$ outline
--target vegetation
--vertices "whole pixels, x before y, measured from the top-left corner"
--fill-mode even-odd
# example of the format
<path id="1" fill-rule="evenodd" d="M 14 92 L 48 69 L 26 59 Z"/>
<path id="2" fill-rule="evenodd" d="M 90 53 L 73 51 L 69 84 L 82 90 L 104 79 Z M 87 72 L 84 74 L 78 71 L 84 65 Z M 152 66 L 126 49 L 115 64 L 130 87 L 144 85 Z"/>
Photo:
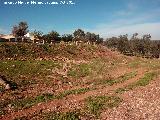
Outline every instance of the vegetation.
<path id="1" fill-rule="evenodd" d="M 4 86 L 0 85 L 0 118 L 11 116 L 16 112 L 19 116 L 16 120 L 29 119 L 44 119 L 48 120 L 52 119 L 59 120 L 72 120 L 87 119 L 101 119 L 100 114 L 106 110 L 104 109 L 111 109 L 118 106 L 121 101 L 121 94 L 115 94 L 131 90 L 137 87 L 148 85 L 159 73 L 160 65 L 159 59 L 146 59 L 139 57 L 130 57 L 122 55 L 117 52 L 113 52 L 101 44 L 106 45 L 111 49 L 118 50 L 122 53 L 128 55 L 133 55 L 147 57 L 151 56 L 152 57 L 159 58 L 154 55 L 159 54 L 159 46 L 159 42 L 151 41 L 150 35 L 147 35 L 142 38 L 138 38 L 136 33 L 129 41 L 127 35 L 123 35 L 119 37 L 115 37 L 103 42 L 99 35 L 78 29 L 73 34 L 67 34 L 60 36 L 58 32 L 54 31 L 44 34 L 39 31 L 34 31 L 35 39 L 44 40 L 46 44 L 18 43 L 7 42 L 0 43 L 0 74 L 5 76 L 7 81 L 9 81 L 15 89 L 6 90 Z M 32 107 L 35 108 L 39 107 L 39 109 L 33 109 L 36 110 L 32 113 Z M 49 103 L 57 103 L 54 107 Z M 122 85 L 126 85 L 122 89 Z M 48 44 L 52 42 L 53 44 Z M 16 116 L 12 118 L 15 119 Z M 45 106 L 47 106 L 47 110 Z"/>
<path id="2" fill-rule="evenodd" d="M 47 34 L 43 34 L 43 32 L 35 30 L 35 31 L 31 33 L 34 37 L 34 39 L 40 41 L 40 42 L 43 41 L 43 43 L 53 43 L 61 41 L 60 40 L 60 36 L 58 32 L 54 31 L 52 31 Z M 33 42 L 35 42 L 34 40 Z"/>
<path id="3" fill-rule="evenodd" d="M 17 110 L 15 111 L 28 108 L 35 105 L 39 103 L 46 102 L 47 102 L 54 99 L 61 99 L 67 96 L 73 94 L 71 95 L 75 94 L 75 95 L 84 93 L 91 90 L 90 88 L 81 88 L 79 89 L 69 90 L 62 92 L 58 93 L 60 94 L 55 95 L 48 93 L 44 93 L 46 94 L 39 95 L 33 98 L 32 97 L 28 97 L 23 99 L 17 99 L 5 101 L 3 104 L 3 101 L 0 105 L 1 106 L 1 110 L 0 112 L 3 112 L 3 108 L 8 105 L 11 105 L 12 109 Z"/>
<path id="4" fill-rule="evenodd" d="M 63 92 L 62 92 L 55 96 L 56 99 L 62 99 L 62 98 L 72 94 L 81 94 L 91 90 L 90 88 L 81 88 L 79 89 L 71 90 L 67 90 Z"/>
<path id="5" fill-rule="evenodd" d="M 90 72 L 90 66 L 87 64 L 81 64 L 77 66 L 76 66 L 68 72 L 68 75 L 73 77 L 77 77 L 76 78 L 88 76 Z"/>
<path id="6" fill-rule="evenodd" d="M 134 71 L 134 72 L 127 73 L 115 79 L 101 80 L 94 82 L 95 85 L 98 85 L 103 84 L 101 85 L 106 84 L 107 84 L 111 86 L 115 84 L 121 83 L 125 82 L 125 81 L 130 79 L 136 76 L 137 74 L 138 73 Z"/>
<path id="7" fill-rule="evenodd" d="M 74 31 L 73 34 L 65 34 L 60 36 L 60 35 L 57 31 L 53 30 L 52 31 L 47 33 L 48 34 L 43 34 L 43 32 L 35 30 L 32 34 L 34 37 L 35 38 L 33 42 L 35 43 L 35 41 L 42 43 L 43 40 L 43 43 L 58 43 L 62 41 L 67 42 L 81 42 L 93 44 L 101 44 L 106 46 L 114 50 L 117 50 L 126 55 L 133 56 L 140 56 L 148 58 L 159 58 L 160 56 L 160 41 L 156 40 L 151 40 L 151 35 L 149 34 L 143 35 L 142 38 L 140 38 L 138 37 L 138 33 L 134 33 L 132 37 L 129 40 L 127 34 L 125 35 L 121 35 L 118 37 L 107 38 L 106 41 L 103 41 L 103 37 L 102 39 L 99 35 L 100 34 L 96 35 L 95 33 L 86 32 L 81 29 L 78 29 Z M 22 22 L 24 21 L 20 22 L 19 23 L 18 27 L 17 25 L 13 26 L 12 31 L 13 35 L 17 37 L 24 37 L 25 34 L 28 33 L 28 26 L 27 22 Z"/>
<path id="8" fill-rule="evenodd" d="M 98 43 L 98 44 L 103 42 L 103 40 L 100 36 L 93 33 L 87 32 L 85 33 L 82 29 L 78 29 L 74 31 L 73 35 L 71 34 L 65 34 L 61 36 L 60 35 L 59 33 L 53 30 L 52 31 L 47 33 L 48 34 L 43 34 L 43 32 L 35 30 L 35 31 L 31 33 L 34 37 L 35 38 L 33 42 L 35 42 L 35 40 L 38 40 L 39 42 L 43 41 L 43 43 L 53 43 L 62 41 L 66 42 L 79 41 L 85 42 L 89 42 L 93 44 L 94 43 Z M 27 22 L 22 22 L 24 21 L 20 22 L 19 21 L 19 26 L 13 26 L 12 30 L 12 34 L 16 37 L 24 37 L 24 35 L 25 35 L 29 32 L 28 27 L 28 26 Z"/>
<path id="9" fill-rule="evenodd" d="M 97 117 L 98 117 L 103 109 L 108 107 L 109 108 L 117 107 L 122 100 L 118 97 L 114 96 L 95 96 L 93 97 L 88 97 L 86 100 L 86 104 L 87 110 L 93 114 Z"/>
<path id="10" fill-rule="evenodd" d="M 118 88 L 116 91 L 116 93 L 121 93 L 126 91 L 131 90 L 136 87 L 143 86 L 145 86 L 149 84 L 152 79 L 153 81 L 153 79 L 156 75 L 156 73 L 152 72 L 151 73 L 147 73 L 144 75 L 145 76 L 141 78 L 137 81 L 136 82 L 126 86 L 127 87 L 122 88 Z"/>
<path id="11" fill-rule="evenodd" d="M 13 26 L 12 30 L 12 34 L 16 37 L 24 37 L 24 35 L 25 35 L 29 32 L 28 27 L 28 26 L 27 22 L 20 22 L 18 26 L 17 25 Z"/>
<path id="12" fill-rule="evenodd" d="M 99 51 L 101 50 L 97 47 L 92 46 L 94 45 L 85 45 L 85 43 L 83 43 L 78 46 L 74 43 L 68 44 L 58 44 L 60 43 L 52 44 L 43 44 L 37 45 L 39 44 L 23 43 L 0 43 L 0 59 L 17 60 L 27 60 L 44 59 L 52 59 L 58 56 L 62 57 L 60 56 L 66 57 L 72 59 L 76 58 L 78 56 L 82 58 L 83 59 L 87 59 L 91 57 L 93 57 L 93 52 Z M 94 57 L 96 57 L 95 55 Z M 86 54 L 83 54 L 84 53 Z"/>
<path id="13" fill-rule="evenodd" d="M 53 112 L 44 114 L 43 117 L 45 120 L 80 120 L 79 113 L 74 111 L 73 112 L 59 113 Z"/>
<path id="14" fill-rule="evenodd" d="M 73 40 L 73 35 L 71 34 L 64 34 L 63 36 L 62 34 L 61 40 L 65 42 L 69 42 Z"/>
<path id="15" fill-rule="evenodd" d="M 133 56 L 133 55 L 136 56 L 142 56 L 148 58 L 159 58 L 160 56 L 160 41 L 157 41 L 151 40 L 151 36 L 150 34 L 146 35 L 142 35 L 144 36 L 142 38 L 138 38 L 138 33 L 137 33 L 133 34 L 133 35 L 129 41 L 128 36 L 129 35 L 122 35 L 118 37 L 114 37 L 107 39 L 104 43 L 106 46 L 115 50 L 117 50 L 126 55 Z"/>
<path id="16" fill-rule="evenodd" d="M 44 120 L 80 120 L 80 113 L 77 111 L 70 111 L 68 112 L 51 112 L 47 113 L 41 112 L 39 113 L 39 117 L 40 117 Z M 21 116 L 23 117 L 18 117 L 13 120 L 27 120 L 31 118 L 28 116 Z"/>
<path id="17" fill-rule="evenodd" d="M 15 79 L 19 77 L 20 76 L 25 76 L 27 80 L 28 79 L 32 79 L 35 77 L 33 76 L 39 77 L 43 77 L 47 75 L 48 74 L 52 73 L 51 68 L 54 69 L 52 68 L 57 67 L 61 66 L 57 63 L 53 61 L 17 61 L 19 60 L 15 61 L 11 61 L 9 60 L 7 61 L 1 61 L 0 68 L 1 75 L 2 74 L 4 74 L 13 79 L 15 78 Z"/>
<path id="18" fill-rule="evenodd" d="M 74 39 L 72 40 L 77 41 L 88 42 L 92 44 L 95 43 L 97 43 L 98 44 L 103 42 L 103 38 L 100 38 L 100 36 L 95 34 L 95 33 L 86 32 L 86 34 L 82 29 L 78 29 L 74 31 L 73 36 L 74 34 Z"/>
<path id="19" fill-rule="evenodd" d="M 94 33 L 86 32 L 81 29 L 78 29 L 73 32 L 73 36 L 72 34 L 65 34 L 61 36 L 60 35 L 59 33 L 54 30 L 51 31 L 46 34 L 43 34 L 43 32 L 35 30 L 32 34 L 34 35 L 35 40 L 38 40 L 39 42 L 43 41 L 43 43 L 54 43 L 62 41 L 67 42 L 80 41 L 85 43 L 98 44 L 102 44 L 108 47 L 114 49 L 112 50 L 117 50 L 126 55 L 133 56 L 142 56 L 148 58 L 159 58 L 160 56 L 160 41 L 157 41 L 151 40 L 151 35 L 149 34 L 143 35 L 142 38 L 140 38 L 138 37 L 138 33 L 134 33 L 130 40 L 128 39 L 128 35 L 121 35 L 118 37 L 107 38 L 106 41 L 103 41 L 103 38 L 102 38 Z M 12 30 L 13 35 L 17 37 L 22 37 L 29 31 L 28 28 L 27 22 L 20 22 L 18 26 L 14 26 Z M 33 42 L 35 42 L 34 40 Z"/>
<path id="20" fill-rule="evenodd" d="M 51 94 L 44 94 L 37 96 L 34 98 L 30 98 L 22 99 L 11 101 L 11 107 L 12 107 L 16 110 L 29 108 L 30 107 L 34 105 L 42 102 L 46 102 L 52 99 L 53 99 L 53 95 Z"/>

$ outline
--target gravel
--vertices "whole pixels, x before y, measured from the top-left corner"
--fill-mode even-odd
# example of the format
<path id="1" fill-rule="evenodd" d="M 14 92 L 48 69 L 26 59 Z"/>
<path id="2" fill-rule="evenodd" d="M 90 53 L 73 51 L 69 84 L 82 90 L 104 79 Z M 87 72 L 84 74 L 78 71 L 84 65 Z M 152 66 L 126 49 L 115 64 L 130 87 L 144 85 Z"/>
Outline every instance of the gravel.
<path id="1" fill-rule="evenodd" d="M 131 91 L 129 91 L 123 94 L 122 97 L 124 100 L 117 108 L 111 109 L 106 109 L 101 115 L 101 119 L 104 120 L 160 120 L 160 79 L 156 79 L 158 80 L 154 81 L 150 84 L 148 86 L 142 87 L 137 88 Z"/>

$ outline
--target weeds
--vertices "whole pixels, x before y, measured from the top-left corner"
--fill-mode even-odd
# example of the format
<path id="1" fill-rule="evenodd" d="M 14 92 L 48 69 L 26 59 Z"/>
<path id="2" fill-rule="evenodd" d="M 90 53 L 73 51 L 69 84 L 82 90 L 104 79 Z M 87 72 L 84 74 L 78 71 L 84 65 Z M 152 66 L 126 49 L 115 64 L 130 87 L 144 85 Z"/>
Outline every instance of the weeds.
<path id="1" fill-rule="evenodd" d="M 133 88 L 141 86 L 145 86 L 149 84 L 152 79 L 153 81 L 153 79 L 156 75 L 156 73 L 152 72 L 151 73 L 147 73 L 144 75 L 145 76 L 141 78 L 136 82 L 129 85 L 124 88 L 119 88 L 114 92 L 118 93 L 122 93 L 126 91 L 132 90 Z"/>
<path id="2" fill-rule="evenodd" d="M 5 75 L 11 78 L 19 78 L 20 74 L 22 76 L 24 76 L 28 78 L 32 78 L 34 76 L 38 77 L 39 76 L 47 76 L 45 75 L 50 74 L 52 73 L 51 69 L 55 68 L 53 67 L 58 67 L 59 65 L 59 64 L 53 61 L 11 61 L 7 60 L 5 61 L 1 61 L 0 68 L 0 72 Z"/>
<path id="3" fill-rule="evenodd" d="M 74 111 L 72 112 L 60 113 L 52 112 L 50 113 L 46 113 L 42 116 L 44 120 L 80 120 L 79 113 Z"/>
<path id="4" fill-rule="evenodd" d="M 46 102 L 54 98 L 55 97 L 51 94 L 43 94 L 41 95 L 34 97 L 36 98 L 31 98 L 21 99 L 19 100 L 17 99 L 11 102 L 11 106 L 15 109 L 17 110 L 22 109 L 28 108 L 38 103 L 42 102 Z"/>
<path id="5" fill-rule="evenodd" d="M 116 79 L 110 79 L 106 80 L 98 81 L 94 83 L 95 85 L 106 84 L 110 85 L 111 86 L 115 84 L 121 83 L 125 82 L 125 81 L 130 79 L 136 76 L 137 74 L 138 73 L 134 71 L 134 72 L 127 73 L 121 76 Z"/>
<path id="6" fill-rule="evenodd" d="M 76 77 L 77 78 L 81 77 L 85 77 L 89 75 L 90 73 L 90 66 L 87 64 L 81 64 L 77 66 L 74 66 L 76 67 L 72 69 L 68 72 L 68 76 Z"/>
<path id="7" fill-rule="evenodd" d="M 71 111 L 73 112 L 68 112 L 64 113 L 60 112 L 62 113 L 56 112 L 42 113 L 37 114 L 37 116 L 40 116 L 38 117 L 44 120 L 80 120 L 80 116 L 79 118 L 80 114 L 80 113 L 76 111 Z M 21 116 L 23 117 L 18 117 L 13 120 L 27 120 L 31 118 L 32 117 L 34 116 L 29 116 L 31 117 L 27 116 Z"/>
<path id="8" fill-rule="evenodd" d="M 92 97 L 88 97 L 86 100 L 87 104 L 86 103 L 87 110 L 93 114 L 97 117 L 98 117 L 103 109 L 107 107 L 110 108 L 117 107 L 122 100 L 118 97 L 114 96 L 96 96 Z"/>
<path id="9" fill-rule="evenodd" d="M 86 92 L 90 90 L 89 88 L 82 88 L 80 89 L 70 90 L 62 92 L 56 95 L 46 93 L 46 94 L 39 95 L 34 98 L 30 98 L 20 99 L 11 100 L 8 104 L 12 104 L 10 105 L 16 110 L 28 108 L 39 103 L 44 102 L 48 102 L 49 100 L 58 99 L 62 99 L 62 98 L 72 94 L 81 94 Z"/>
<path id="10" fill-rule="evenodd" d="M 65 91 L 60 93 L 61 94 L 56 95 L 55 98 L 59 99 L 63 99 L 62 98 L 67 96 L 71 94 L 81 94 L 86 92 L 90 90 L 90 88 L 79 88 L 81 89 L 69 90 Z"/>

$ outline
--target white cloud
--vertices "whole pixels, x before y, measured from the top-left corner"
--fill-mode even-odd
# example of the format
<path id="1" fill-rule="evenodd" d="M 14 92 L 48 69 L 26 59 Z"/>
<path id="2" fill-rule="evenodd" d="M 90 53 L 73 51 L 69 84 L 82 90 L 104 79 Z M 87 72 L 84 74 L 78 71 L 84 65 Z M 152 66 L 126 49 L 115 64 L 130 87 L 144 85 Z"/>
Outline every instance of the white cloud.
<path id="1" fill-rule="evenodd" d="M 160 33 L 159 35 L 160 27 L 160 22 L 155 22 L 157 23 L 148 23 L 136 24 L 128 25 L 117 27 L 103 27 L 93 30 L 89 30 L 91 31 L 101 35 L 101 36 L 105 38 L 107 37 L 118 36 L 123 34 L 127 34 L 131 36 L 133 33 L 137 32 L 141 35 L 147 34 L 151 34 L 152 38 L 153 39 L 160 40 Z"/>
<path id="2" fill-rule="evenodd" d="M 3 29 L 0 28 L 0 32 L 3 32 Z"/>
<path id="3" fill-rule="evenodd" d="M 115 11 L 115 15 L 122 16 L 127 16 L 131 15 L 135 12 L 138 7 L 138 5 L 134 5 L 136 4 L 132 2 L 128 2 L 125 6 L 125 8 L 116 12 Z"/>
<path id="4" fill-rule="evenodd" d="M 153 40 L 154 39 L 159 39 L 160 41 L 160 33 L 159 35 L 160 28 L 160 22 L 158 21 L 159 19 L 160 8 L 156 8 L 152 10 L 146 11 L 148 12 L 143 12 L 135 14 L 135 16 L 133 13 L 136 11 L 136 6 L 135 8 L 134 4 L 129 3 L 123 13 L 123 9 L 121 12 L 118 16 L 117 19 L 109 22 L 97 24 L 94 29 L 86 29 L 86 31 L 90 31 L 101 35 L 101 36 L 106 38 L 107 37 L 118 36 L 122 34 L 127 34 L 131 35 L 136 32 L 137 32 L 141 35 L 146 34 L 151 34 Z M 132 15 L 128 17 L 128 14 L 130 14 L 131 12 L 134 15 Z M 128 10 L 128 13 L 126 12 L 125 14 L 125 10 Z M 157 20 L 157 22 L 154 21 Z"/>
<path id="5" fill-rule="evenodd" d="M 8 31 L 2 28 L 0 28 L 0 34 L 6 34 Z"/>

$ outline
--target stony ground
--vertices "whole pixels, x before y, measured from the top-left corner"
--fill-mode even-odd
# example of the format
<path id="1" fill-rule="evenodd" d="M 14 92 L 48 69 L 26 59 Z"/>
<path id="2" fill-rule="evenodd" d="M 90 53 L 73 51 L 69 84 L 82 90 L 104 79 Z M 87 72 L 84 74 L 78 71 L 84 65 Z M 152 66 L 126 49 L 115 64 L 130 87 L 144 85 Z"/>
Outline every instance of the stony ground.
<path id="1" fill-rule="evenodd" d="M 122 96 L 124 100 L 117 108 L 112 109 L 108 109 L 102 113 L 102 119 L 105 120 L 160 120 L 160 83 L 160 78 L 159 78 L 154 81 L 150 83 L 150 85 L 145 86 L 147 87 L 141 87 L 131 91 L 124 93 Z"/>
<path id="2" fill-rule="evenodd" d="M 116 52 L 113 52 L 105 48 L 98 48 L 91 46 L 89 47 L 93 49 L 92 53 L 86 52 L 81 54 L 81 56 L 76 56 L 72 59 L 60 55 L 48 60 L 39 59 L 26 61 L 24 60 L 0 60 L 0 74 L 4 75 L 11 83 L 14 89 L 10 90 L 5 90 L 3 86 L 0 86 L 0 120 L 5 120 L 76 120 L 80 119 L 85 120 L 97 120 L 95 119 L 109 120 L 160 120 L 160 81 L 160 60 L 156 59 L 147 59 L 136 57 L 130 57 L 124 56 Z M 83 51 L 86 51 L 86 47 Z M 97 51 L 94 49 L 100 49 Z M 81 58 L 82 55 L 85 58 Z"/>

